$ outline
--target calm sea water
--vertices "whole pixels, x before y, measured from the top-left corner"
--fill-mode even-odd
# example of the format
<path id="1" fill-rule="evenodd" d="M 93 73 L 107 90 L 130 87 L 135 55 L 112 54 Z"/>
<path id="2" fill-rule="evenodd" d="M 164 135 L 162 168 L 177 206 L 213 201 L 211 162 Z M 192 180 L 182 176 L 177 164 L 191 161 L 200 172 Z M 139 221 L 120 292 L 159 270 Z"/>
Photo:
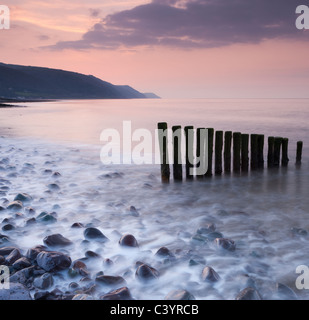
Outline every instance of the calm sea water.
<path id="1" fill-rule="evenodd" d="M 106 274 L 119 275 L 126 274 L 127 285 L 136 299 L 162 299 L 172 290 L 181 288 L 189 291 L 198 299 L 234 299 L 238 292 L 246 286 L 249 278 L 253 281 L 264 298 L 271 298 L 275 292 L 276 282 L 281 282 L 292 288 L 300 298 L 308 298 L 308 291 L 295 289 L 296 272 L 297 265 L 309 265 L 309 227 L 309 202 L 308 198 L 309 180 L 309 100 L 110 100 L 60 101 L 41 103 L 26 103 L 27 108 L 0 109 L 0 159 L 7 158 L 9 162 L 2 165 L 1 177 L 7 179 L 10 184 L 5 196 L 9 201 L 19 192 L 27 192 L 34 197 L 32 205 L 38 214 L 42 211 L 53 211 L 56 204 L 58 223 L 44 227 L 36 224 L 29 229 L 22 218 L 16 222 L 17 227 L 9 236 L 24 249 L 41 243 L 47 234 L 60 233 L 75 242 L 69 252 L 73 259 L 81 258 L 85 250 L 93 250 L 115 261 L 113 269 L 105 269 L 101 260 L 89 262 L 88 267 L 93 274 L 101 270 Z M 100 133 L 107 128 L 122 129 L 122 121 L 132 121 L 132 129 L 145 128 L 153 132 L 158 121 L 167 121 L 170 126 L 180 124 L 251 133 L 261 133 L 267 136 L 281 136 L 289 138 L 289 167 L 276 170 L 266 170 L 242 176 L 225 176 L 178 184 L 162 185 L 160 179 L 160 169 L 158 165 L 105 165 L 100 162 Z M 218 232 L 235 241 L 237 249 L 232 253 L 218 251 L 211 242 L 205 243 L 193 240 L 197 230 L 209 223 L 215 223 Z M 69 228 L 74 221 L 97 226 L 111 241 L 103 247 L 97 243 L 84 244 L 82 231 Z M 136 260 L 142 260 L 160 270 L 161 276 L 157 282 L 147 286 L 139 283 L 134 276 Z M 205 265 L 213 266 L 223 280 L 211 288 L 201 281 L 201 272 Z M 120 235 L 130 233 L 136 237 L 140 245 L 139 250 L 125 250 L 117 245 Z M 159 260 L 153 254 L 163 245 L 174 252 L 178 261 L 170 263 Z M 304 141 L 303 163 L 300 169 L 294 166 L 297 140 Z M 58 183 L 61 192 L 46 192 L 48 183 Z M 62 177 L 54 178 L 43 173 L 47 169 L 60 172 Z M 70 278 L 56 280 L 55 286 L 64 287 Z M 131 214 L 130 206 L 137 207 L 138 215 Z M 189 260 L 194 260 L 198 263 L 193 267 Z"/>

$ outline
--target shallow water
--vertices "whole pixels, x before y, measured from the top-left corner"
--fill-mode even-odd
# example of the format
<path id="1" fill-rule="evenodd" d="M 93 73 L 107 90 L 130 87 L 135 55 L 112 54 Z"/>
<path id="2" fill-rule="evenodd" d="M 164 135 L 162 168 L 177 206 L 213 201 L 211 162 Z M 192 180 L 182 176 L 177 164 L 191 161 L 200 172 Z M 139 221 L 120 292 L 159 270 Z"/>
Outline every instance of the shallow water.
<path id="1" fill-rule="evenodd" d="M 85 263 L 93 275 L 102 269 L 106 275 L 124 275 L 133 297 L 137 299 L 163 299 L 171 290 L 180 288 L 188 290 L 198 299 L 234 299 L 240 290 L 246 287 L 249 278 L 254 280 L 264 299 L 273 297 L 276 282 L 281 282 L 291 287 L 301 299 L 309 297 L 307 291 L 295 289 L 296 271 L 297 265 L 309 265 L 309 237 L 292 232 L 292 228 L 300 228 L 309 231 L 309 209 L 308 190 L 309 186 L 308 155 L 308 100 L 302 100 L 149 100 L 129 101 L 105 101 L 59 102 L 31 104 L 26 108 L 3 110 L 0 122 L 0 159 L 8 158 L 0 172 L 1 178 L 9 181 L 0 184 L 11 188 L 2 196 L 11 201 L 18 192 L 28 192 L 33 198 L 32 207 L 36 209 L 35 217 L 42 211 L 57 212 L 57 223 L 45 225 L 39 224 L 25 227 L 26 212 L 22 218 L 15 219 L 16 230 L 1 233 L 9 235 L 13 242 L 25 250 L 34 245 L 42 244 L 45 236 L 54 233 L 60 233 L 74 242 L 73 247 L 60 249 L 68 252 L 73 260 L 84 257 L 85 251 L 92 250 L 115 262 L 110 269 L 103 265 L 103 258 Z M 162 119 L 174 124 L 214 127 L 220 129 L 290 137 L 290 163 L 287 169 L 265 170 L 240 176 L 226 175 L 205 180 L 161 185 L 160 172 L 158 165 L 103 165 L 100 161 L 100 144 L 99 137 L 101 130 L 111 127 L 120 128 L 123 120 L 131 120 L 136 128 L 144 127 L 153 130 Z M 192 240 L 198 228 L 214 222 L 218 232 L 236 242 L 236 252 L 227 252 L 217 250 L 212 242 L 206 243 Z M 134 275 L 136 261 L 142 261 L 158 269 L 161 274 L 159 281 L 147 285 L 139 283 Z M 103 245 L 96 242 L 84 243 L 83 229 L 69 228 L 75 221 L 93 225 L 101 230 L 111 241 Z M 205 265 L 212 266 L 218 273 L 222 280 L 213 286 L 201 282 L 201 272 Z M 119 237 L 127 233 L 134 234 L 139 244 L 139 249 L 123 249 L 118 244 Z M 301 169 L 294 166 L 295 145 L 297 140 L 304 140 L 304 155 Z M 166 261 L 157 258 L 154 254 L 162 246 L 166 246 L 175 254 L 176 260 Z M 65 289 L 70 281 L 65 272 L 54 285 Z M 46 192 L 48 183 L 56 183 L 61 187 L 59 192 Z M 45 168 L 62 175 L 56 178 L 44 173 Z M 129 209 L 131 205 L 137 208 L 139 216 L 132 215 Z M 3 212 L 1 218 L 9 217 L 9 212 Z M 192 259 L 198 263 L 194 266 L 189 266 Z M 112 288 L 102 288 L 100 293 L 108 291 Z"/>

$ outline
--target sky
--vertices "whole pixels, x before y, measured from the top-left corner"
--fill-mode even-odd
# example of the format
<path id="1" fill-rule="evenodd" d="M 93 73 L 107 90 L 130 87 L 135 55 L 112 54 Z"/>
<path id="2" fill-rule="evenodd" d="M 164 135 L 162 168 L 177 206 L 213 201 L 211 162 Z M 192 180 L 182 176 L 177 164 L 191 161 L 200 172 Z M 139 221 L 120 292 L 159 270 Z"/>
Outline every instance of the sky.
<path id="1" fill-rule="evenodd" d="M 297 30 L 295 23 L 297 18 L 296 9 L 298 5 L 309 5 L 308 0 L 121 0 L 43 0 L 3 0 L 2 4 L 7 5 L 10 9 L 11 24 L 9 30 L 0 30 L 0 61 L 4 63 L 49 67 L 93 75 L 114 84 L 127 84 L 142 92 L 153 92 L 164 98 L 309 98 L 309 30 Z"/>

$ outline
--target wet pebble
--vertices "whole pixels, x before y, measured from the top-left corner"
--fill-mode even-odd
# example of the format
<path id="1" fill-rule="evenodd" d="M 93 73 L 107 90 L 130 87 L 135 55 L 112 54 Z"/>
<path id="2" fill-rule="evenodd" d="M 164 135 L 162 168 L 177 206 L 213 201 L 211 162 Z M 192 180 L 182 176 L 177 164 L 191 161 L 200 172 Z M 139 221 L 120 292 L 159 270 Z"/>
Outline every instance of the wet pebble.
<path id="1" fill-rule="evenodd" d="M 130 247 L 138 247 L 138 243 L 136 239 L 133 235 L 129 234 L 125 234 L 127 235 L 122 236 L 119 241 L 119 243 L 121 246 Z"/>
<path id="2" fill-rule="evenodd" d="M 218 274 L 212 267 L 208 266 L 207 266 L 203 269 L 202 274 L 202 280 L 205 282 L 216 282 L 220 280 L 220 276 Z"/>
<path id="3" fill-rule="evenodd" d="M 165 300 L 195 300 L 195 298 L 191 293 L 186 290 L 181 290 L 175 290 L 170 292 L 165 298 Z"/>
<path id="4" fill-rule="evenodd" d="M 260 295 L 257 290 L 251 287 L 248 287 L 244 289 L 236 296 L 236 298 L 234 299 L 239 300 L 262 300 L 262 299 Z"/>
<path id="5" fill-rule="evenodd" d="M 127 287 L 124 287 L 117 289 L 106 294 L 100 296 L 99 300 L 133 300 L 130 291 Z"/>
<path id="6" fill-rule="evenodd" d="M 120 276 L 114 276 L 104 275 L 100 275 L 96 277 L 95 280 L 97 283 L 108 286 L 116 286 L 125 284 L 127 282 Z"/>
<path id="7" fill-rule="evenodd" d="M 24 204 L 28 202 L 32 201 L 32 197 L 29 194 L 25 193 L 20 193 L 16 195 L 14 199 L 14 201 L 20 201 Z"/>
<path id="8" fill-rule="evenodd" d="M 17 200 L 15 201 L 13 201 L 8 204 L 7 207 L 8 210 L 16 211 L 24 209 L 23 208 L 23 203 L 21 201 Z"/>
<path id="9" fill-rule="evenodd" d="M 53 247 L 54 246 L 67 246 L 72 245 L 72 241 L 71 241 L 60 234 L 51 234 L 53 235 L 46 236 L 43 240 L 43 241 L 45 245 Z"/>
<path id="10" fill-rule="evenodd" d="M 235 242 L 233 240 L 225 238 L 216 238 L 215 240 L 214 238 L 214 243 L 217 248 L 223 249 L 229 251 L 235 251 L 236 247 Z"/>
<path id="11" fill-rule="evenodd" d="M 43 290 L 47 289 L 53 285 L 54 281 L 53 276 L 49 273 L 44 273 L 43 275 L 34 279 L 33 284 L 36 287 Z"/>
<path id="12" fill-rule="evenodd" d="M 159 278 L 160 274 L 156 269 L 146 264 L 143 264 L 139 265 L 136 271 L 135 275 L 139 280 L 144 281 L 149 281 L 154 280 Z"/>
<path id="13" fill-rule="evenodd" d="M 71 264 L 71 258 L 67 255 L 60 252 L 52 251 L 42 251 L 37 255 L 36 259 L 38 266 L 48 272 L 59 271 L 69 268 Z"/>
<path id="14" fill-rule="evenodd" d="M 89 227 L 84 230 L 84 237 L 87 239 L 92 240 L 96 240 L 104 242 L 108 241 L 108 238 L 98 229 L 93 227 Z"/>

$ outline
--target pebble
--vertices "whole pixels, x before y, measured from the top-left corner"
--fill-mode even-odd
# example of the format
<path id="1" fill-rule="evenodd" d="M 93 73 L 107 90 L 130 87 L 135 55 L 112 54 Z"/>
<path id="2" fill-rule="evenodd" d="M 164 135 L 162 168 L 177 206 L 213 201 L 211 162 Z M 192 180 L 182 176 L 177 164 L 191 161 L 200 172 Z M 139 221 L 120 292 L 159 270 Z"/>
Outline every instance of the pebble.
<path id="1" fill-rule="evenodd" d="M 47 289 L 52 286 L 54 282 L 53 277 L 50 273 L 45 273 L 39 277 L 35 278 L 33 282 L 33 285 L 38 288 L 43 290 Z"/>
<path id="2" fill-rule="evenodd" d="M 53 223 L 57 221 L 57 218 L 54 216 L 57 214 L 53 213 L 51 213 L 43 212 L 39 214 L 36 218 L 37 221 L 45 223 Z"/>
<path id="3" fill-rule="evenodd" d="M 127 287 L 124 287 L 117 289 L 106 294 L 100 296 L 99 300 L 133 300 L 130 291 Z"/>
<path id="4" fill-rule="evenodd" d="M 17 200 L 15 201 L 13 201 L 8 204 L 7 207 L 8 210 L 16 211 L 24 209 L 23 208 L 23 203 L 21 201 Z"/>
<path id="5" fill-rule="evenodd" d="M 38 266 L 48 272 L 59 271 L 69 268 L 71 264 L 71 258 L 67 255 L 60 252 L 54 251 L 42 251 L 37 255 L 36 259 Z"/>
<path id="6" fill-rule="evenodd" d="M 175 290 L 170 292 L 165 298 L 165 300 L 195 300 L 195 297 L 191 293 L 186 290 L 181 290 Z"/>
<path id="7" fill-rule="evenodd" d="M 172 252 L 167 248 L 166 247 L 162 247 L 160 248 L 159 248 L 157 252 L 156 251 L 155 256 L 166 258 L 170 257 L 171 258 L 175 257 L 174 256 Z"/>
<path id="8" fill-rule="evenodd" d="M 18 259 L 12 264 L 12 267 L 16 270 L 20 270 L 31 266 L 31 264 L 30 260 L 25 257 L 22 257 Z"/>
<path id="9" fill-rule="evenodd" d="M 260 295 L 257 290 L 251 287 L 248 287 L 244 289 L 236 296 L 235 300 L 262 300 L 261 296 Z"/>
<path id="10" fill-rule="evenodd" d="M 96 240 L 100 241 L 105 242 L 109 240 L 99 229 L 93 227 L 89 227 L 84 230 L 84 237 L 87 239 L 92 240 Z"/>
<path id="11" fill-rule="evenodd" d="M 220 276 L 218 274 L 212 267 L 208 266 L 207 266 L 203 269 L 202 274 L 202 280 L 205 282 L 216 282 L 220 280 Z"/>
<path id="12" fill-rule="evenodd" d="M 24 204 L 28 202 L 32 201 L 32 197 L 29 194 L 25 193 L 20 193 L 16 195 L 14 199 L 14 201 L 20 201 Z"/>
<path id="13" fill-rule="evenodd" d="M 22 257 L 21 252 L 20 254 L 19 248 L 18 250 L 17 248 L 10 252 L 10 254 L 6 257 L 5 261 L 7 265 L 11 265 L 20 258 Z"/>
<path id="14" fill-rule="evenodd" d="M 236 247 L 235 242 L 233 240 L 225 238 L 218 238 L 214 239 L 214 244 L 219 248 L 229 251 L 235 251 Z"/>
<path id="15" fill-rule="evenodd" d="M 138 243 L 136 239 L 133 235 L 129 234 L 125 234 L 127 235 L 122 236 L 119 241 L 119 243 L 121 246 L 132 247 L 138 247 Z"/>
<path id="16" fill-rule="evenodd" d="M 64 237 L 60 234 L 51 234 L 53 235 L 46 236 L 43 240 L 43 241 L 45 245 L 53 247 L 58 246 L 68 246 L 72 245 L 72 241 Z"/>
<path id="17" fill-rule="evenodd" d="M 160 273 L 155 269 L 146 264 L 141 264 L 137 269 L 135 274 L 138 279 L 142 281 L 148 281 L 146 282 L 153 280 L 158 279 L 160 275 Z"/>
<path id="18" fill-rule="evenodd" d="M 123 284 L 127 283 L 126 282 L 121 276 L 114 276 L 104 275 L 100 275 L 96 277 L 95 280 L 97 283 L 102 284 L 108 286 L 117 286 Z"/>

